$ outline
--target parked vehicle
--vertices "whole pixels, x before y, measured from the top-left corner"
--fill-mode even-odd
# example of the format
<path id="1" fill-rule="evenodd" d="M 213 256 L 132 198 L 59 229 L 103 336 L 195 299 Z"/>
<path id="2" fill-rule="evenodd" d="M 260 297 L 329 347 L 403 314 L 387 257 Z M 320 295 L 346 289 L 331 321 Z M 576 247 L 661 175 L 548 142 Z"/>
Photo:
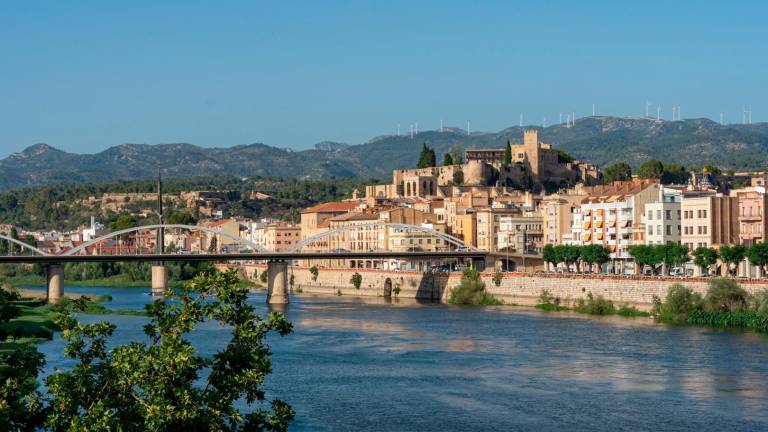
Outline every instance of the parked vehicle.
<path id="1" fill-rule="evenodd" d="M 670 276 L 681 277 L 685 276 L 685 269 L 682 267 L 672 267 L 674 268 L 670 269 L 669 274 Z"/>

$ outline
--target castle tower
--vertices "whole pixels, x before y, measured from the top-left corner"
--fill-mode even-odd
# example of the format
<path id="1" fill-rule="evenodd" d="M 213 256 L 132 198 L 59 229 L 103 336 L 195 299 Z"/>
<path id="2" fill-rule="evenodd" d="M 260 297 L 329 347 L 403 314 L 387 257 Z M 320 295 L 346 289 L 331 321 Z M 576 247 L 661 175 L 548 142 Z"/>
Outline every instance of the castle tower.
<path id="1" fill-rule="evenodd" d="M 523 143 L 527 159 L 533 175 L 538 179 L 539 173 L 540 149 L 540 143 L 538 137 L 538 131 L 534 129 L 530 130 L 524 130 L 524 141 Z"/>

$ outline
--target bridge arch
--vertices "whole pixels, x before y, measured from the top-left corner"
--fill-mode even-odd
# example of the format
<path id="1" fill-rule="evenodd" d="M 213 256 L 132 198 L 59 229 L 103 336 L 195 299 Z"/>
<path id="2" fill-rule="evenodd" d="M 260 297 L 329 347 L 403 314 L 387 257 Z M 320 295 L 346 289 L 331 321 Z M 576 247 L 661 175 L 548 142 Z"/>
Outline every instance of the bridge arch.
<path id="1" fill-rule="evenodd" d="M 33 252 L 39 255 L 47 256 L 51 255 L 42 250 L 16 239 L 0 234 L 0 239 L 8 241 L 18 245 L 23 248 Z"/>
<path id="2" fill-rule="evenodd" d="M 322 232 L 296 243 L 288 249 L 288 252 L 298 252 L 304 247 L 322 239 L 336 235 L 340 233 L 354 231 L 367 228 L 391 228 L 412 231 L 417 231 L 429 234 L 441 239 L 457 247 L 466 248 L 471 251 L 477 251 L 478 249 L 468 245 L 460 239 L 445 233 L 437 231 L 433 229 L 416 225 L 387 222 L 375 222 L 352 225 L 347 225 L 327 231 Z"/>
<path id="3" fill-rule="evenodd" d="M 161 228 L 166 229 L 183 229 L 191 231 L 198 231 L 211 233 L 232 239 L 241 244 L 244 244 L 250 247 L 255 251 L 262 252 L 265 250 L 255 243 L 247 239 L 220 231 L 212 228 L 201 226 L 177 224 L 156 224 L 154 225 L 146 225 L 115 231 L 110 233 L 93 239 L 63 253 L 61 255 L 65 256 L 74 255 L 85 250 L 89 247 L 102 241 L 117 237 L 122 235 L 145 230 L 149 230 Z"/>

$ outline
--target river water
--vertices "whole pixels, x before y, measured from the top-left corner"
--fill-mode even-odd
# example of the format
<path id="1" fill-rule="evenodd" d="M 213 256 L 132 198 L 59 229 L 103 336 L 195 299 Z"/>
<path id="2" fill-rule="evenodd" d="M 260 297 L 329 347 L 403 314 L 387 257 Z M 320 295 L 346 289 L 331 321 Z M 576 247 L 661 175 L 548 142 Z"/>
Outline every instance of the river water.
<path id="1" fill-rule="evenodd" d="M 629 431 L 642 430 L 753 431 L 768 430 L 768 337 L 750 333 L 736 333 L 700 328 L 662 326 L 643 318 L 597 318 L 567 313 L 550 313 L 507 307 L 481 308 L 357 299 L 348 297 L 293 296 L 286 312 L 296 331 L 285 338 L 272 337 L 274 368 L 266 383 L 269 396 L 287 400 L 298 413 L 290 430 L 308 431 L 364 430 L 368 431 L 541 430 Z M 106 305 L 114 309 L 139 309 L 152 299 L 141 289 L 87 288 L 67 287 L 68 292 L 112 295 L 114 300 Z M 141 338 L 145 317 L 110 316 L 106 317 L 83 317 L 84 321 L 107 319 L 119 325 L 113 342 L 122 343 Z M 207 323 L 191 338 L 202 353 L 212 354 L 228 336 L 226 329 Z M 47 358 L 47 372 L 70 365 L 62 356 L 63 341 L 57 339 L 40 345 Z M 264 292 L 252 294 L 253 304 L 266 313 Z"/>

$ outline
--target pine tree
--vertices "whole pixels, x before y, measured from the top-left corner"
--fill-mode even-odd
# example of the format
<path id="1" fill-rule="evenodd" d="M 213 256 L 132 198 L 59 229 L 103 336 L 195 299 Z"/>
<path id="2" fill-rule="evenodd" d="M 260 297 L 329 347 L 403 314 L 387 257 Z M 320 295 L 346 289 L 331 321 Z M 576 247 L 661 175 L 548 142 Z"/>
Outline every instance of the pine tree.
<path id="1" fill-rule="evenodd" d="M 434 150 L 430 148 L 424 143 L 421 151 L 417 165 L 417 168 L 423 168 L 432 167 L 436 166 L 436 156 Z"/>
<path id="2" fill-rule="evenodd" d="M 511 165 L 512 161 L 512 155 L 511 144 L 509 140 L 508 139 L 506 146 L 504 154 L 503 164 L 506 165 Z"/>
<path id="3" fill-rule="evenodd" d="M 453 160 L 450 153 L 446 153 L 444 156 L 443 166 L 444 165 L 446 166 L 453 165 Z"/>

